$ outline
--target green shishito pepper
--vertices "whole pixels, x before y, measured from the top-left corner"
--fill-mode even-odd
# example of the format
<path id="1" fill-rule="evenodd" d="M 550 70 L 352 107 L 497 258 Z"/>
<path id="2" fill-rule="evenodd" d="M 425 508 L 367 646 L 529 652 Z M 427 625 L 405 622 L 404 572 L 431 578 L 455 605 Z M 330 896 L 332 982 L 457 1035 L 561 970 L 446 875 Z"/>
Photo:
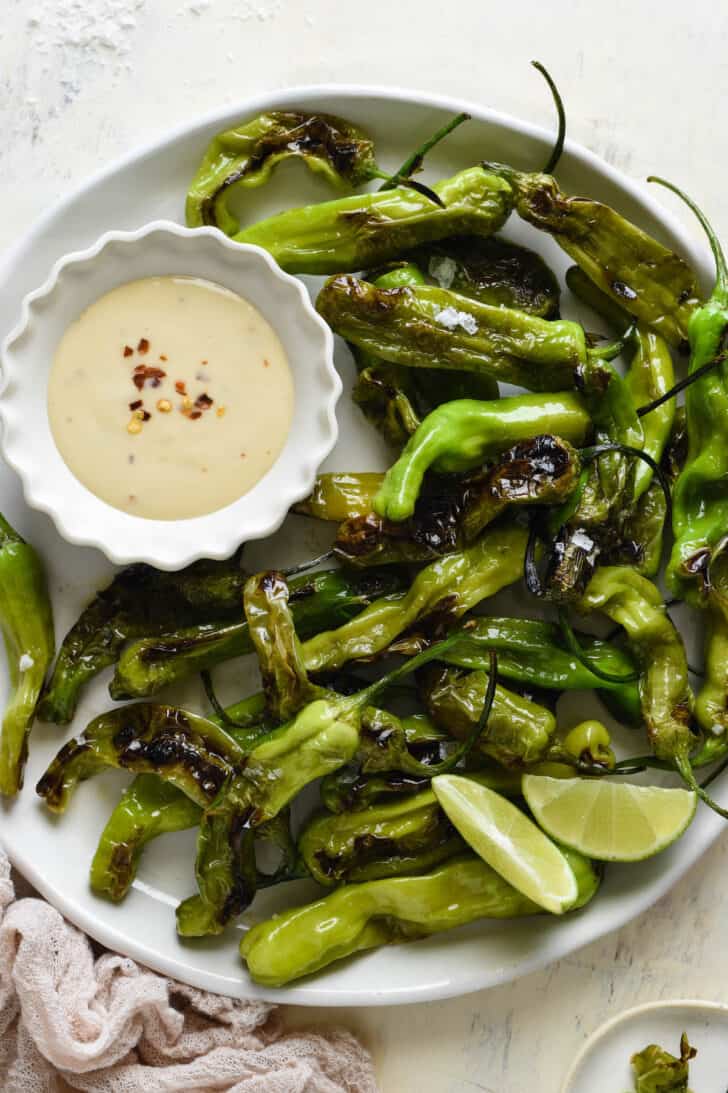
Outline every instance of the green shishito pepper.
<path id="1" fill-rule="evenodd" d="M 513 206 L 509 184 L 479 167 L 470 167 L 432 186 L 439 203 L 426 194 L 403 185 L 373 193 L 360 194 L 285 211 L 252 225 L 232 236 L 236 241 L 260 246 L 271 254 L 282 268 L 291 273 L 324 275 L 373 268 L 396 258 L 421 243 L 442 239 L 451 235 L 490 235 L 501 229 Z"/>
<path id="2" fill-rule="evenodd" d="M 501 524 L 486 531 L 472 546 L 433 562 L 418 573 L 407 592 L 385 594 L 336 629 L 317 634 L 303 643 L 302 654 L 306 670 L 313 673 L 339 668 L 348 660 L 380 654 L 407 628 L 416 624 L 426 627 L 433 617 L 443 623 L 448 617 L 454 620 L 481 601 L 519 578 L 526 544 L 526 532 L 522 528 Z M 236 628 L 232 638 L 222 631 L 208 641 L 206 635 L 182 634 L 163 644 L 160 650 L 155 639 L 132 646 L 122 655 L 111 692 L 115 698 L 148 695 L 162 686 L 245 651 L 241 648 L 240 631 Z M 239 710 L 232 706 L 229 716 L 237 722 Z"/>
<path id="3" fill-rule="evenodd" d="M 634 653 L 641 665 L 639 688 L 643 717 L 654 754 L 659 759 L 672 765 L 691 786 L 695 788 L 690 759 L 696 741 L 690 729 L 692 698 L 688 680 L 688 669 L 683 642 L 667 613 L 660 593 L 653 584 L 629 567 L 604 567 L 598 568 L 577 605 L 580 612 L 600 611 L 624 629 Z"/>
<path id="4" fill-rule="evenodd" d="M 410 435 L 415 432 L 422 418 L 437 406 L 457 398 L 495 398 L 498 394 L 497 384 L 487 377 L 476 373 L 437 369 L 414 370 L 379 358 L 352 344 L 350 348 L 359 373 L 357 381 L 352 391 L 352 398 L 360 407 L 367 418 L 394 447 L 402 447 Z M 374 279 L 376 288 L 389 289 L 425 283 L 425 278 L 417 266 L 411 263 L 404 263 Z"/>
<path id="5" fill-rule="evenodd" d="M 583 400 L 574 393 L 562 392 L 555 394 L 522 395 L 491 401 L 460 400 L 441 406 L 430 414 L 407 444 L 401 456 L 389 470 L 374 499 L 374 508 L 379 515 L 399 523 L 413 515 L 425 474 L 431 468 L 441 472 L 462 472 L 478 466 L 488 457 L 518 442 L 544 434 L 550 434 L 576 445 L 582 444 L 591 427 L 591 419 Z"/>
<path id="6" fill-rule="evenodd" d="M 680 1056 L 676 1057 L 658 1045 L 652 1044 L 632 1056 L 631 1061 L 633 1072 L 635 1093 L 691 1093 L 688 1088 L 689 1074 L 689 1063 L 697 1054 L 697 1050 L 690 1045 L 687 1035 L 683 1032 L 680 1043 Z"/>
<path id="7" fill-rule="evenodd" d="M 116 661 L 124 644 L 131 639 L 156 635 L 170 628 L 239 617 L 242 592 L 246 575 L 241 568 L 240 551 L 230 559 L 220 562 L 203 560 L 175 573 L 159 571 L 145 564 L 130 565 L 116 575 L 110 585 L 99 592 L 85 609 L 64 639 L 48 685 L 38 706 L 38 716 L 43 720 L 64 724 L 72 720 L 81 690 L 96 674 Z"/>
<path id="8" fill-rule="evenodd" d="M 416 795 L 371 807 L 365 810 L 338 815 L 320 815 L 310 820 L 298 838 L 298 849 L 312 877 L 323 886 L 329 887 L 342 883 L 355 883 L 402 874 L 413 875 L 426 872 L 441 862 L 464 852 L 466 847 L 442 811 L 432 790 L 426 789 Z"/>
<path id="9" fill-rule="evenodd" d="M 427 272 L 430 278 L 441 287 L 489 304 L 515 309 L 550 319 L 557 318 L 559 313 L 560 289 L 557 279 L 539 254 L 499 237 L 469 237 L 449 238 L 417 248 L 409 257 L 411 262 Z"/>
<path id="10" fill-rule="evenodd" d="M 448 862 L 423 877 L 395 877 L 344 886 L 316 902 L 284 912 L 251 928 L 245 935 L 239 948 L 254 981 L 274 988 L 317 971 L 338 960 L 389 943 L 419 938 L 484 918 L 509 918 L 542 913 L 541 909 L 515 890 L 483 861 L 472 855 Z M 575 907 L 581 907 L 594 896 L 600 879 L 590 863 L 572 852 L 564 851 L 576 876 L 579 894 Z"/>
<path id="11" fill-rule="evenodd" d="M 327 280 L 315 302 L 317 310 L 335 332 L 364 351 L 401 365 L 415 368 L 469 371 L 536 391 L 559 391 L 572 387 L 580 376 L 590 381 L 590 373 L 608 350 L 594 350 L 587 348 L 585 332 L 578 323 L 568 320 L 548 320 L 516 310 L 487 304 L 436 286 L 418 285 L 384 289 L 345 273 Z"/>
<path id="12" fill-rule="evenodd" d="M 507 165 L 486 163 L 485 168 L 507 180 L 513 189 L 516 212 L 530 224 L 549 233 L 559 245 L 597 286 L 622 308 L 665 338 L 670 345 L 682 347 L 687 337 L 690 318 L 698 303 L 699 294 L 696 276 L 684 260 L 607 206 L 593 199 L 564 195 L 552 175 L 521 172 Z"/>
<path id="13" fill-rule="evenodd" d="M 501 455 L 497 462 L 479 474 L 473 474 L 455 483 L 429 478 L 419 498 L 415 514 L 407 521 L 396 523 L 371 512 L 365 516 L 346 520 L 339 526 L 333 548 L 337 557 L 348 567 L 425 562 L 472 542 L 508 508 L 521 505 L 554 505 L 563 503 L 578 485 L 581 467 L 578 453 L 565 441 L 551 435 L 542 435 L 519 443 Z"/>
<path id="14" fill-rule="evenodd" d="M 634 660 L 615 643 L 580 633 L 577 639 L 581 648 L 581 659 L 577 659 L 566 646 L 558 626 L 541 620 L 497 617 L 472 619 L 460 642 L 453 645 L 442 654 L 443 663 L 473 670 L 488 671 L 487 650 L 494 649 L 498 654 L 498 675 L 527 687 L 558 691 L 577 690 L 598 690 L 614 716 L 636 725 L 640 720 L 640 700 L 636 682 L 618 682 L 617 677 L 628 678 L 634 671 Z M 594 665 L 595 672 L 590 671 L 589 665 Z"/>
<path id="15" fill-rule="evenodd" d="M 215 666 L 227 660 L 252 652 L 253 646 L 248 621 L 239 619 L 243 582 L 237 597 L 236 618 L 232 621 L 221 620 L 194 626 L 171 626 L 164 632 L 130 642 L 119 652 L 116 671 L 109 689 L 113 699 L 144 698 L 156 693 L 163 687 Z M 359 574 L 345 573 L 337 569 L 293 577 L 289 584 L 289 601 L 297 633 L 304 638 L 348 620 L 379 597 L 394 593 L 403 587 L 403 579 L 397 572 L 372 570 Z"/>
<path id="16" fill-rule="evenodd" d="M 285 159 L 296 158 L 332 185 L 341 188 L 355 187 L 382 175 L 375 162 L 372 142 L 357 127 L 343 119 L 323 113 L 308 114 L 297 111 L 274 111 L 257 117 L 214 136 L 189 188 L 186 203 L 186 221 L 189 228 L 213 224 L 229 235 L 237 233 L 241 225 L 228 204 L 230 198 L 239 191 L 258 187 L 267 182 L 278 163 Z"/>
<path id="17" fill-rule="evenodd" d="M 134 877 L 144 847 L 152 840 L 166 832 L 173 832 L 198 826 L 202 815 L 202 808 L 173 784 L 163 781 L 154 774 L 139 774 L 124 792 L 102 833 L 91 866 L 90 881 L 93 891 L 116 902 L 125 896 Z"/>
<path id="18" fill-rule="evenodd" d="M 0 514 L 0 619 L 10 676 L 10 697 L 4 713 L 0 735 L 0 794 L 14 796 L 22 786 L 30 732 L 43 682 L 54 653 L 54 633 L 52 611 L 45 573 L 41 560 L 32 546 L 20 537 Z"/>

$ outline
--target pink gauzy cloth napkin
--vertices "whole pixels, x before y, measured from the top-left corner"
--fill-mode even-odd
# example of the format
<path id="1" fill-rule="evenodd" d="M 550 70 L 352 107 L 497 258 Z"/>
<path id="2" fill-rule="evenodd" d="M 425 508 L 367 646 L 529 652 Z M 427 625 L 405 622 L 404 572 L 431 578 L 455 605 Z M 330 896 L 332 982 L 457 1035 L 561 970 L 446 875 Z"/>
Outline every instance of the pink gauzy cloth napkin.
<path id="1" fill-rule="evenodd" d="M 256 1001 L 235 1001 L 190 988 L 156 974 L 126 958 L 107 952 L 95 957 L 88 938 L 40 898 L 16 898 L 8 860 L 0 848 L 0 1090 L 4 1093 L 67 1093 L 71 1089 L 99 1093 L 378 1093 L 370 1056 L 347 1031 L 286 1032 L 272 1005 Z"/>

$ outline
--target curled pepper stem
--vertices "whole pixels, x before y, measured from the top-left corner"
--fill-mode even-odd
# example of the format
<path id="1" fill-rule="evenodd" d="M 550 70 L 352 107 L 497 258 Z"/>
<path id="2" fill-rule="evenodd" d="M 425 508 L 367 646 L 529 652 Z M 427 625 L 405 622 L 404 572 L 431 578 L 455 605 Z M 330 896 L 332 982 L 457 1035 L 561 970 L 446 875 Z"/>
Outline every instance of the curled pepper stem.
<path id="1" fill-rule="evenodd" d="M 705 782 L 702 786 L 696 779 L 689 757 L 683 754 L 678 754 L 674 760 L 676 770 L 687 786 L 709 807 L 724 819 L 728 820 L 728 810 L 719 805 L 708 793 L 705 787 Z"/>
<path id="2" fill-rule="evenodd" d="M 216 716 L 220 721 L 224 725 L 237 728 L 248 728 L 250 724 L 249 718 L 242 720 L 236 720 L 230 716 L 220 702 L 215 691 L 211 673 L 209 669 L 205 669 L 200 672 L 200 676 L 206 696 Z"/>
<path id="3" fill-rule="evenodd" d="M 723 302 L 728 301 L 728 265 L 722 248 L 715 232 L 702 210 L 687 193 L 673 183 L 661 177 L 652 175 L 646 181 L 665 187 L 681 199 L 690 209 L 696 217 L 704 230 L 713 254 L 716 268 L 716 282 L 713 297 L 719 296 Z"/>
<path id="4" fill-rule="evenodd" d="M 719 353 L 712 359 L 676 383 L 667 391 L 654 400 L 637 409 L 636 413 L 640 418 L 650 413 L 669 400 L 674 398 L 683 390 L 690 386 L 709 372 L 720 366 L 726 360 L 727 354 Z"/>
<path id="5" fill-rule="evenodd" d="M 332 549 L 319 556 L 280 571 L 286 579 L 311 569 L 332 559 L 336 552 Z"/>
<path id="6" fill-rule="evenodd" d="M 554 172 L 562 156 L 566 133 L 566 115 L 562 97 L 554 80 L 544 65 L 539 60 L 532 60 L 531 64 L 545 79 L 553 98 L 557 114 L 558 124 L 557 137 L 548 159 L 543 168 L 543 174 L 550 174 Z"/>
<path id="7" fill-rule="evenodd" d="M 638 670 L 625 674 L 611 673 L 592 663 L 585 655 L 568 620 L 565 608 L 559 607 L 557 612 L 559 625 L 566 645 L 575 657 L 596 676 L 608 682 L 619 683 L 628 683 L 636 681 L 641 677 Z"/>

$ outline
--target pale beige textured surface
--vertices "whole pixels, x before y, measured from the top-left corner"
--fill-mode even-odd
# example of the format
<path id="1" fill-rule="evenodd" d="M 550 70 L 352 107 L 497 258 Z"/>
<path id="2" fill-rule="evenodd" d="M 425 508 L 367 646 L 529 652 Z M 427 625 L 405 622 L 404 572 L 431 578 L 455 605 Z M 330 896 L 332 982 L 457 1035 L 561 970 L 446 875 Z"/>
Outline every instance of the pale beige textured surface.
<path id="1" fill-rule="evenodd" d="M 545 124 L 552 117 L 539 79 L 527 66 L 537 56 L 552 68 L 568 102 L 571 135 L 636 178 L 655 170 L 690 188 L 728 238 L 728 128 L 721 122 L 728 81 L 728 11 L 710 0 L 612 0 L 588 0 L 560 5 L 533 0 L 508 5 L 480 0 L 361 0 L 357 3 L 332 0 L 151 0 L 136 6 L 129 0 L 85 0 L 87 31 L 74 19 L 48 21 L 54 0 L 4 0 L 0 47 L 0 167 L 0 245 L 9 244 L 52 199 L 100 165 L 204 111 L 269 87 L 336 81 L 410 85 L 463 96 Z M 398 1009 L 337 1012 L 365 1035 L 377 1057 L 383 1093 L 557 1092 L 565 1067 L 588 1033 L 618 1011 L 637 1002 L 677 996 L 727 1000 L 728 844 L 727 835 L 655 909 L 621 932 L 519 983 L 455 1001 Z M 57 10 L 73 8 L 73 0 L 57 0 Z M 112 21 L 104 46 L 104 19 Z"/>

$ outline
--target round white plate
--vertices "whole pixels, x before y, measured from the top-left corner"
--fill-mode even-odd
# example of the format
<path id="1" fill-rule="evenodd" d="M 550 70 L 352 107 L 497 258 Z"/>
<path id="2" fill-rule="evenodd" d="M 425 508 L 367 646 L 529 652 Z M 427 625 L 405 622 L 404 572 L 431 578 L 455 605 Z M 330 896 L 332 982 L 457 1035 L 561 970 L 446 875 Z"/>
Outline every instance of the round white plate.
<path id="1" fill-rule="evenodd" d="M 570 1070 L 561 1093 L 627 1093 L 635 1088 L 629 1059 L 633 1054 L 642 1050 L 649 1044 L 657 1044 L 677 1057 L 682 1033 L 687 1033 L 690 1044 L 697 1049 L 697 1056 L 690 1064 L 690 1089 L 697 1093 L 725 1093 L 728 1088 L 728 1005 L 694 1000 L 677 1000 L 644 1004 L 627 1011 L 604 1025 L 590 1037 Z"/>
<path id="2" fill-rule="evenodd" d="M 72 728 L 38 725 L 33 732 L 25 790 L 15 805 L 0 808 L 0 833 L 13 861 L 58 909 L 102 943 L 196 986 L 227 994 L 313 1005 L 369 1005 L 420 1002 L 464 993 L 508 981 L 540 967 L 621 926 L 660 897 L 707 848 L 722 828 L 722 821 L 703 807 L 686 835 L 663 855 L 639 865 L 610 868 L 599 896 L 583 912 L 557 920 L 543 917 L 511 922 L 479 923 L 455 932 L 365 955 L 285 990 L 261 989 L 250 982 L 237 954 L 240 924 L 223 938 L 183 943 L 176 937 L 173 907 L 193 891 L 194 836 L 190 831 L 161 839 L 146 852 L 135 887 L 121 906 L 114 906 L 91 895 L 87 873 L 98 836 L 126 778 L 114 771 L 81 786 L 64 817 L 52 819 L 32 792 L 35 782 L 61 743 L 109 705 L 107 672 L 87 690 Z M 432 153 L 424 179 L 436 179 L 487 156 L 535 168 L 545 160 L 552 135 L 472 104 L 411 92 L 350 87 L 321 87 L 268 93 L 213 115 L 118 163 L 50 210 L 7 256 L 0 270 L 0 334 L 6 334 L 17 320 L 20 298 L 45 280 L 54 261 L 64 253 L 86 247 L 106 230 L 132 230 L 155 218 L 182 219 L 186 187 L 211 135 L 266 109 L 297 107 L 335 112 L 361 124 L 375 138 L 379 163 L 393 168 L 446 118 L 464 109 L 474 117 Z M 88 597 L 111 576 L 112 569 L 97 551 L 64 544 L 46 517 L 25 508 L 14 473 L 0 466 L 0 508 L 41 551 L 49 567 L 59 637 L 65 633 Z M 565 188 L 605 200 L 680 251 L 709 280 L 710 258 L 651 195 L 585 150 L 569 143 L 559 174 Z M 327 469 L 382 470 L 388 459 L 377 435 L 346 396 L 354 370 L 347 351 L 339 345 L 336 356 L 346 387 L 337 409 L 340 440 L 326 464 Z M 250 569 L 289 564 L 326 549 L 331 530 L 293 516 L 271 540 L 250 546 L 245 561 Z M 245 197 L 250 218 L 327 195 L 328 191 L 297 164 L 282 165 L 272 183 Z M 561 277 L 569 263 L 551 239 L 513 218 L 504 234 L 539 251 Z M 252 666 L 238 661 L 217 673 L 231 700 L 258 687 Z M 256 918 L 302 896 L 291 885 L 261 894 L 246 919 Z M 566 725 L 587 715 L 584 696 L 571 696 L 561 704 Z M 176 688 L 173 701 L 201 703 L 199 688 L 194 684 L 186 693 Z M 487 606 L 495 611 L 513 610 L 501 596 Z M 633 753 L 645 744 L 633 735 L 627 745 Z M 715 789 L 728 805 L 728 782 Z M 579 315 L 565 296 L 566 315 Z"/>

